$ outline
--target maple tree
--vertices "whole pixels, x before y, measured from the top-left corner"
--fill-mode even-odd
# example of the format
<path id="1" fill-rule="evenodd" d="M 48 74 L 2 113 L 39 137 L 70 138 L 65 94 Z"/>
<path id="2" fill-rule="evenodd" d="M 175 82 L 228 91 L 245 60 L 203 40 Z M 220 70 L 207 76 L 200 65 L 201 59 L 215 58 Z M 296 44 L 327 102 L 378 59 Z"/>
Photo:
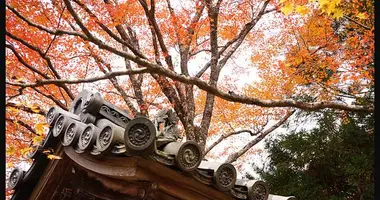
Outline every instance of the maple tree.
<path id="1" fill-rule="evenodd" d="M 257 137 L 228 157 L 227 162 L 234 162 L 265 137 L 282 124 L 298 109 L 312 111 L 328 108 L 346 112 L 373 112 L 374 40 L 374 2 L 365 0 L 351 0 L 347 3 L 337 0 L 310 1 L 302 0 L 266 0 L 214 1 L 126 0 L 53 0 L 49 1 L 35 0 L 6 0 L 6 131 L 8 168 L 14 163 L 28 160 L 21 155 L 30 150 L 29 144 L 41 142 L 46 133 L 44 115 L 48 108 L 55 105 L 67 110 L 75 96 L 84 88 L 92 88 L 98 91 L 109 101 L 129 111 L 134 115 L 150 115 L 159 109 L 173 107 L 181 123 L 181 130 L 188 140 L 196 140 L 207 153 L 225 138 L 245 132 Z M 209 135 L 219 135 L 218 139 L 206 148 L 206 142 Z M 250 79 L 243 84 L 236 83 L 244 77 Z M 275 125 L 267 126 L 269 120 L 276 120 Z M 347 98 L 355 103 L 350 105 L 345 102 Z M 242 56 L 246 56 L 246 61 L 241 63 Z"/>

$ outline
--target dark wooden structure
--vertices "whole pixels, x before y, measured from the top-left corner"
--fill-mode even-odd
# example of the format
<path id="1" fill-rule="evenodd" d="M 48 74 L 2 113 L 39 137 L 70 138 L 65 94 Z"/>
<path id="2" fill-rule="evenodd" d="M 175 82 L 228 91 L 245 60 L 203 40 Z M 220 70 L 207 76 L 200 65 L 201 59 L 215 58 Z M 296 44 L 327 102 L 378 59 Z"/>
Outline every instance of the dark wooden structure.
<path id="1" fill-rule="evenodd" d="M 139 157 L 122 157 L 94 156 L 90 154 L 80 154 L 76 153 L 73 147 L 63 147 L 61 144 L 57 150 L 62 159 L 48 161 L 37 167 L 34 171 L 43 173 L 29 174 L 36 177 L 35 181 L 30 180 L 16 189 L 13 199 L 39 199 L 43 200 L 52 199 L 92 199 L 96 200 L 107 199 L 187 199 L 234 199 L 227 195 L 200 183 L 190 176 L 185 175 L 180 172 L 171 169 L 159 163 Z"/>

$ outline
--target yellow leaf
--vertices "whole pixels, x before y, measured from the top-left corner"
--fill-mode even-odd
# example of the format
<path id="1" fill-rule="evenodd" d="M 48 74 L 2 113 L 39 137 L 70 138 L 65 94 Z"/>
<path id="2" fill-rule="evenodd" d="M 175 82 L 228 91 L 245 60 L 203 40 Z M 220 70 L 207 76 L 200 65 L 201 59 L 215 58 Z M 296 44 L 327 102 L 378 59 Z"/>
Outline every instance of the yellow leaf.
<path id="1" fill-rule="evenodd" d="M 30 109 L 35 113 L 39 113 L 40 111 L 38 107 L 36 106 L 31 106 Z"/>
<path id="2" fill-rule="evenodd" d="M 334 4 L 330 3 L 328 4 L 327 5 L 324 9 L 321 9 L 329 15 L 336 12 L 336 8 Z"/>
<path id="3" fill-rule="evenodd" d="M 287 1 L 288 0 L 280 0 L 280 3 L 283 3 Z"/>
<path id="4" fill-rule="evenodd" d="M 6 163 L 8 164 L 8 168 L 11 168 L 15 165 L 12 163 Z"/>
<path id="5" fill-rule="evenodd" d="M 18 83 L 24 83 L 24 80 L 21 78 L 16 78 L 15 82 L 16 81 Z"/>
<path id="6" fill-rule="evenodd" d="M 295 57 L 295 64 L 297 65 L 301 63 L 302 63 L 302 59 L 297 57 L 296 59 Z"/>
<path id="7" fill-rule="evenodd" d="M 38 135 L 42 135 L 44 132 L 46 126 L 47 129 L 49 125 L 47 123 L 44 122 L 36 124 L 35 129 L 36 127 L 36 132 Z"/>
<path id="8" fill-rule="evenodd" d="M 19 112 L 19 109 L 12 107 L 9 107 L 7 108 L 8 110 L 9 111 L 17 113 Z"/>
<path id="9" fill-rule="evenodd" d="M 11 147 L 7 148 L 6 153 L 10 155 L 14 154 L 16 151 L 15 147 L 13 146 L 9 146 Z"/>
<path id="10" fill-rule="evenodd" d="M 319 5 L 319 9 L 320 8 L 322 9 L 326 6 L 331 2 L 329 0 L 320 0 L 318 1 Z"/>
<path id="11" fill-rule="evenodd" d="M 25 155 L 33 150 L 33 148 L 32 147 L 28 147 L 28 148 L 21 149 L 21 154 L 24 155 Z"/>
<path id="12" fill-rule="evenodd" d="M 332 17 L 336 19 L 338 19 L 342 17 L 343 17 L 343 10 L 339 9 L 335 9 L 337 10 L 334 12 Z"/>
<path id="13" fill-rule="evenodd" d="M 41 111 L 37 109 L 32 109 L 33 112 L 38 113 Z"/>
<path id="14" fill-rule="evenodd" d="M 295 8 L 296 12 L 302 15 L 304 15 L 308 13 L 308 8 L 307 7 L 303 5 L 304 6 L 298 6 Z"/>
<path id="15" fill-rule="evenodd" d="M 33 138 L 33 144 L 35 145 L 39 145 L 42 141 L 42 137 L 41 136 L 37 136 Z"/>
<path id="16" fill-rule="evenodd" d="M 292 3 L 288 3 L 290 4 L 286 4 L 283 8 L 282 6 L 281 10 L 286 16 L 290 14 L 293 10 L 293 4 Z"/>
<path id="17" fill-rule="evenodd" d="M 329 2 L 335 6 L 340 4 L 341 0 L 330 0 L 331 1 Z"/>
<path id="18" fill-rule="evenodd" d="M 360 13 L 356 15 L 357 18 L 362 19 L 367 19 L 367 15 L 366 17 L 365 13 Z"/>
<path id="19" fill-rule="evenodd" d="M 62 157 L 54 155 L 48 155 L 47 158 L 50 159 L 62 159 Z"/>

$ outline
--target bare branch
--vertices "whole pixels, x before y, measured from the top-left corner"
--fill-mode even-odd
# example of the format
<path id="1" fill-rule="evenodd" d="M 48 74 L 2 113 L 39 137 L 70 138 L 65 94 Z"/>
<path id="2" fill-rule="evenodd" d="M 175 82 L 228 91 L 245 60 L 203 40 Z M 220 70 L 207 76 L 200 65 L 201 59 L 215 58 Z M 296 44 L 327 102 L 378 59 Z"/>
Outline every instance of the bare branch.
<path id="1" fill-rule="evenodd" d="M 227 51 L 225 56 L 220 60 L 218 68 L 221 69 L 232 55 L 238 48 L 241 45 L 245 38 L 252 29 L 257 23 L 264 14 L 265 12 L 266 6 L 268 5 L 269 1 L 270 0 L 266 0 L 260 11 L 256 17 L 250 23 L 246 24 L 245 28 L 240 32 L 237 36 L 236 42 L 234 42 L 233 46 Z"/>
<path id="2" fill-rule="evenodd" d="M 151 8 L 150 11 L 145 0 L 139 0 L 140 3 L 144 10 L 150 26 L 151 30 L 155 53 L 155 58 L 157 63 L 162 63 L 159 62 L 158 49 L 157 41 L 164 55 L 165 61 L 171 71 L 174 71 L 174 68 L 170 54 L 169 54 L 164 42 L 162 33 L 161 32 L 154 16 L 155 14 L 155 6 L 154 1 L 151 1 Z M 175 89 L 166 78 L 167 77 L 160 76 L 156 74 L 151 74 L 159 84 L 163 92 L 172 104 L 179 118 L 183 124 L 186 124 L 185 115 L 186 111 L 185 110 L 185 106 L 181 103 L 180 98 L 181 98 L 182 102 L 185 94 L 180 83 L 174 81 Z"/>
<path id="3" fill-rule="evenodd" d="M 118 82 L 116 76 L 114 76 L 109 79 L 114 86 L 121 95 L 121 96 L 124 100 L 126 103 L 128 107 L 132 112 L 134 116 L 140 115 L 138 111 L 133 104 L 128 98 L 127 94 L 126 93 L 121 87 Z M 110 73 L 112 73 L 111 68 L 111 66 L 107 63 L 99 56 L 93 53 L 90 55 L 92 55 L 97 63 L 98 63 L 99 67 L 106 76 L 108 74 L 106 70 L 102 67 L 101 66 L 102 64 L 106 66 L 110 71 Z"/>
<path id="4" fill-rule="evenodd" d="M 136 100 L 139 107 L 140 113 L 141 114 L 145 116 L 148 116 L 149 112 L 148 114 L 147 106 L 144 100 L 143 96 L 142 87 L 141 89 L 143 78 L 143 74 L 139 74 L 138 76 L 134 75 L 129 75 L 130 80 L 132 84 L 134 95 L 135 93 Z M 130 27 L 128 27 L 129 33 L 130 31 L 130 36 L 129 36 L 132 41 L 133 45 L 138 49 L 140 48 L 139 45 L 139 43 L 135 33 L 134 33 Z M 126 69 L 129 70 L 133 69 L 132 68 L 130 60 L 126 59 L 124 59 Z M 125 46 L 124 45 L 123 48 L 126 52 L 127 50 Z M 141 68 L 143 67 L 139 66 L 137 67 Z"/>
<path id="5" fill-rule="evenodd" d="M 233 135 L 237 135 L 241 133 L 246 133 L 246 132 L 250 134 L 252 136 L 254 136 L 258 134 L 260 132 L 254 132 L 248 129 L 242 129 L 244 130 L 235 131 L 225 134 L 223 134 L 212 144 L 206 149 L 204 155 L 205 155 L 209 152 L 217 145 L 220 143 L 225 139 Z"/>
<path id="6" fill-rule="evenodd" d="M 371 30 L 371 28 L 358 22 L 355 20 L 345 15 L 344 18 L 348 20 L 353 22 L 363 28 L 367 30 Z"/>
<path id="7" fill-rule="evenodd" d="M 196 51 L 195 49 L 199 46 L 200 46 L 210 40 L 208 39 L 210 38 L 207 38 L 198 43 L 197 39 L 199 38 L 195 37 L 197 38 L 195 42 L 196 42 L 195 46 L 191 51 L 190 49 L 189 55 L 190 53 L 190 57 L 195 55 L 199 53 L 200 52 L 205 51 L 209 51 L 211 54 L 211 50 L 210 49 L 206 49 L 202 50 L 204 49 L 198 50 Z"/>
<path id="8" fill-rule="evenodd" d="M 188 46 L 185 41 L 182 40 L 179 33 L 180 26 L 177 22 L 177 20 L 174 20 L 174 28 L 177 39 L 177 43 L 179 47 L 180 56 L 181 60 L 180 63 L 181 73 L 186 74 L 184 75 L 189 75 L 188 70 L 187 63 L 188 65 L 188 50 L 189 50 Z M 184 85 L 177 82 L 176 83 L 176 88 L 179 94 L 179 98 L 180 98 L 182 102 L 184 102 L 188 103 L 187 101 L 187 97 L 190 92 L 192 93 L 192 87 L 187 87 L 187 91 L 185 91 Z M 175 10 L 171 7 L 170 0 L 166 0 L 169 11 L 171 17 L 176 18 L 174 11 Z M 185 113 L 188 113 L 188 108 L 187 104 L 186 104 L 182 106 L 184 109 Z M 186 122 L 185 126 L 190 128 L 189 126 L 190 124 Z"/>
<path id="9" fill-rule="evenodd" d="M 54 35 L 53 39 L 52 40 L 49 44 L 47 48 L 44 53 L 44 55 L 46 55 L 51 47 L 53 43 L 57 37 L 59 35 Z M 65 8 L 63 8 L 61 12 L 58 20 L 58 24 L 56 29 L 59 29 L 61 21 Z M 45 12 L 44 13 L 45 15 Z"/>
<path id="10" fill-rule="evenodd" d="M 137 77 L 133 76 L 135 75 L 130 75 L 130 80 L 132 84 L 135 95 L 135 98 L 137 102 L 140 109 L 140 113 L 137 112 L 137 110 L 129 100 L 125 91 L 121 89 L 122 88 L 118 85 L 116 77 L 115 79 L 114 77 L 111 81 L 122 96 L 122 97 L 130 108 L 135 116 L 138 114 L 142 114 L 146 116 L 148 116 L 148 112 L 146 108 L 147 107 L 145 102 L 144 101 L 142 92 L 141 87 L 143 79 L 143 74 L 141 74 Z M 118 32 L 123 40 L 128 42 L 128 44 L 132 45 L 135 50 L 136 51 L 140 52 L 140 49 L 137 37 L 135 32 L 127 25 L 128 32 L 129 34 L 128 35 L 126 31 L 123 26 L 124 25 L 119 24 L 115 26 L 115 27 Z M 132 68 L 131 67 L 130 60 L 126 59 L 124 59 L 125 65 L 127 70 L 131 70 Z M 122 47 L 124 51 L 128 51 L 128 46 L 124 45 Z M 111 4 L 110 0 L 105 0 L 103 1 L 107 4 Z M 111 72 L 111 67 L 107 63 L 106 65 Z M 100 61 L 104 64 L 106 62 L 102 61 Z M 147 57 L 143 57 L 141 58 L 145 58 Z M 129 49 L 131 50 L 130 46 Z"/>
<path id="11" fill-rule="evenodd" d="M 116 95 L 121 96 L 121 94 L 117 92 L 108 90 L 105 90 L 101 88 L 99 88 L 100 91 L 106 93 Z M 156 103 L 153 101 L 146 101 L 147 104 L 157 107 L 160 107 L 161 104 L 160 103 Z M 129 98 L 136 99 L 137 101 L 137 97 L 126 94 L 127 97 Z M 160 93 L 156 94 L 156 96 L 160 95 L 158 94 Z"/>
<path id="12" fill-rule="evenodd" d="M 202 52 L 209 52 L 210 54 L 211 50 L 209 49 L 200 49 L 200 50 L 190 53 L 190 56 L 194 56 Z M 203 71 L 203 74 L 205 70 L 206 71 L 208 67 Z M 201 69 L 200 71 L 202 71 Z"/>
<path id="13" fill-rule="evenodd" d="M 190 25 L 186 29 L 187 33 L 184 39 L 186 39 L 181 41 L 181 39 L 176 28 L 177 34 L 178 42 L 180 53 L 180 65 L 181 73 L 185 75 L 189 75 L 188 68 L 188 64 L 190 53 L 190 47 L 195 30 L 196 23 L 200 20 L 205 6 L 201 1 L 196 1 L 196 12 L 194 16 L 191 20 Z M 193 85 L 185 85 L 185 90 L 182 84 L 176 87 L 178 88 L 180 95 L 181 100 L 186 103 L 183 106 L 184 110 L 187 115 L 186 123 L 184 123 L 185 129 L 187 133 L 194 133 L 195 129 L 194 125 L 195 107 L 194 97 L 193 90 Z M 170 0 L 167 0 L 168 5 L 171 15 L 174 16 L 174 12 L 170 5 Z M 176 23 L 177 28 L 180 26 Z"/>
<path id="14" fill-rule="evenodd" d="M 157 37 L 155 32 L 152 26 L 150 26 L 150 29 L 152 37 L 153 48 L 154 48 L 155 61 L 158 65 L 162 65 L 161 61 L 160 60 L 159 47 L 158 49 Z"/>
<path id="15" fill-rule="evenodd" d="M 233 48 L 227 53 L 227 56 L 225 56 L 224 60 L 220 60 L 222 64 L 219 64 L 220 67 L 224 66 L 224 65 L 228 59 L 236 50 L 244 40 L 246 36 L 252 29 L 263 15 L 274 11 L 276 9 L 273 9 L 265 10 L 266 7 L 269 2 L 270 1 L 266 1 L 258 15 L 249 22 L 250 23 L 245 24 L 244 28 L 231 40 L 226 43 L 221 49 L 218 53 L 218 59 L 231 45 L 235 44 Z M 202 68 L 202 69 L 197 73 L 195 77 L 200 78 L 204 73 L 211 65 L 211 61 L 207 63 Z"/>
<path id="16" fill-rule="evenodd" d="M 159 28 L 155 18 L 154 15 L 155 15 L 154 10 L 154 4 L 150 5 L 152 6 L 152 9 L 150 11 L 149 9 L 145 1 L 146 0 L 139 0 L 139 1 L 143 8 L 147 17 L 155 32 L 156 33 L 158 42 L 164 55 L 165 60 L 170 70 L 174 71 L 174 67 L 172 61 L 172 59 L 168 51 L 163 39 L 163 36 Z"/>
<path id="17" fill-rule="evenodd" d="M 180 104 L 179 98 L 173 87 L 171 87 L 168 81 L 165 77 L 154 74 L 151 73 L 152 76 L 157 82 L 163 90 L 162 91 L 168 99 L 174 106 L 174 108 L 179 118 L 183 124 L 186 124 L 186 122 L 182 104 Z M 150 31 L 151 29 L 153 48 L 154 46 L 155 61 L 158 66 L 162 66 L 162 64 L 160 60 L 159 50 L 157 42 L 157 37 L 154 29 L 151 25 L 150 27 Z"/>
<path id="18" fill-rule="evenodd" d="M 149 10 L 145 1 L 146 0 L 139 0 L 139 1 L 143 8 L 148 19 L 149 23 L 153 28 L 154 32 L 151 32 L 155 34 L 156 34 L 156 38 L 164 55 L 165 61 L 168 66 L 170 70 L 174 71 L 174 66 L 173 64 L 171 55 L 170 55 L 168 50 L 163 39 L 163 36 L 156 20 L 155 15 L 155 6 L 154 1 L 151 1 L 151 9 Z M 180 98 L 183 103 L 186 99 L 186 95 L 184 87 L 178 82 L 174 82 L 175 87 L 178 94 L 179 95 L 176 96 Z M 182 109 L 181 108 L 182 112 L 187 112 L 183 109 L 187 107 L 181 105 Z M 171 15 L 175 15 L 174 14 L 173 10 L 170 10 Z M 175 28 L 179 28 L 177 24 L 174 24 Z M 178 34 L 177 41 L 180 44 L 179 38 Z M 170 4 L 168 1 L 168 5 L 170 9 Z"/>
<path id="19" fill-rule="evenodd" d="M 262 132 L 261 133 L 260 135 L 253 140 L 251 141 L 238 151 L 230 155 L 225 162 L 227 163 L 231 163 L 235 161 L 241 156 L 245 153 L 252 147 L 261 141 L 269 134 L 275 130 L 279 127 L 284 123 L 286 122 L 286 120 L 297 110 L 293 110 L 291 111 L 290 111 L 281 119 L 275 124 L 268 129 Z"/>
<path id="20" fill-rule="evenodd" d="M 212 1 L 206 1 L 206 5 L 208 13 L 208 17 L 210 18 L 210 35 L 211 55 L 211 59 L 210 64 L 211 70 L 209 82 L 210 86 L 216 87 L 219 77 L 220 71 L 218 68 L 218 35 L 218 25 L 219 5 L 215 6 L 212 5 Z M 200 140 L 197 141 L 201 141 L 201 147 L 205 147 L 206 138 L 211 121 L 215 98 L 214 94 L 208 93 L 207 91 L 205 106 L 204 104 L 204 109 L 200 127 L 200 131 L 199 135 L 201 136 Z"/>

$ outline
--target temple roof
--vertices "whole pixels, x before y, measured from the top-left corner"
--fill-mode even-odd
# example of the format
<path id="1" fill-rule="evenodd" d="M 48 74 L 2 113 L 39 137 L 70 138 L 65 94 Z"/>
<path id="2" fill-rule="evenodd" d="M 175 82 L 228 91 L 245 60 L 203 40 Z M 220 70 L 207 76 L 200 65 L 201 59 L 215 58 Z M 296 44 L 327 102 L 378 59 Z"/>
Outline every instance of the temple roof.
<path id="1" fill-rule="evenodd" d="M 269 194 L 269 188 L 263 180 L 247 180 L 237 179 L 237 173 L 235 167 L 228 163 L 220 163 L 208 161 L 203 159 L 202 151 L 198 144 L 192 141 L 180 141 L 175 113 L 168 109 L 152 119 L 140 116 L 134 118 L 126 111 L 104 100 L 98 93 L 92 93 L 84 89 L 74 100 L 68 112 L 58 107 L 52 107 L 47 114 L 47 121 L 50 126 L 49 133 L 40 146 L 34 146 L 34 151 L 29 155 L 34 161 L 29 170 L 25 172 L 19 168 L 15 168 L 10 175 L 9 186 L 15 190 L 12 199 L 177 199 L 230 199 L 265 200 L 296 199 L 292 197 L 283 197 Z M 61 159 L 49 160 L 43 151 L 47 149 L 53 150 Z"/>

